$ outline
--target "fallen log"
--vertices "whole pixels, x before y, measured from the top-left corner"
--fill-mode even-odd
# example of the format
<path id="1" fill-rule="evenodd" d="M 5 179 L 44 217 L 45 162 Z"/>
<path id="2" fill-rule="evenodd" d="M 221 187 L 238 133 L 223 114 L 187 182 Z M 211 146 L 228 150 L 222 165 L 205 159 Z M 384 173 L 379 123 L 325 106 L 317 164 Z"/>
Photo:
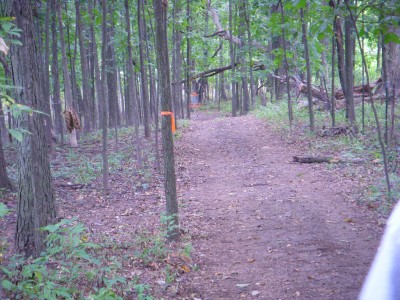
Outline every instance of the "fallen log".
<path id="1" fill-rule="evenodd" d="M 352 128 L 348 126 L 344 126 L 340 127 L 335 127 L 325 128 L 325 126 L 319 134 L 319 136 L 324 137 L 328 136 L 347 135 L 354 135 L 354 132 Z"/>
<path id="2" fill-rule="evenodd" d="M 299 93 L 307 94 L 308 92 L 307 85 L 297 76 L 292 76 L 289 76 L 289 80 L 297 89 Z M 311 93 L 313 98 L 318 99 L 322 101 L 327 103 L 329 101 L 325 92 L 319 88 L 313 85 L 311 87 Z M 273 77 L 277 79 L 283 83 L 286 83 L 286 76 L 279 76 L 272 74 L 272 78 Z"/>
<path id="3" fill-rule="evenodd" d="M 365 163 L 365 160 L 356 158 L 343 158 L 332 156 L 293 156 L 293 162 L 304 163 L 327 163 L 331 164 L 336 163 L 345 163 L 360 164 Z"/>

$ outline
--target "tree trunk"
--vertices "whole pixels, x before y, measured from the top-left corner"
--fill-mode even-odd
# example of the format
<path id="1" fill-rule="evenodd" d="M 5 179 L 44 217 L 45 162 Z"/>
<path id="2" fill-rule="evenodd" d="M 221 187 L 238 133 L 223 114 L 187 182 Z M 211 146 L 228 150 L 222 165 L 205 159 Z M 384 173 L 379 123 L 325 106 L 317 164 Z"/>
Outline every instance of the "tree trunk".
<path id="1" fill-rule="evenodd" d="M 125 0 L 125 19 L 127 35 L 127 45 L 128 45 L 127 49 L 128 53 L 126 65 L 127 66 L 128 86 L 128 95 L 130 98 L 129 102 L 132 107 L 134 125 L 136 153 L 137 162 L 140 169 L 142 166 L 141 143 L 139 133 L 139 111 L 137 106 L 136 91 L 136 87 L 134 70 L 133 65 L 133 59 L 131 42 L 131 33 L 129 11 L 129 1 Z"/>
<path id="2" fill-rule="evenodd" d="M 391 86 L 395 85 L 395 88 L 396 96 L 400 96 L 400 45 L 394 42 L 390 42 L 387 46 L 388 50 L 387 56 L 388 64 L 388 79 L 390 83 L 390 87 Z M 396 27 L 392 26 L 390 29 L 390 32 L 395 33 L 399 38 L 400 36 L 400 27 Z"/>
<path id="3" fill-rule="evenodd" d="M 174 110 L 176 117 L 180 118 L 184 118 L 183 109 L 181 106 L 182 100 L 182 84 L 176 82 L 180 81 L 181 75 L 181 70 L 182 62 L 181 53 L 182 35 L 181 31 L 177 29 L 176 18 L 180 16 L 181 10 L 176 8 L 176 4 L 177 0 L 174 0 L 173 7 L 173 39 L 172 62 L 172 73 L 174 85 L 173 86 L 173 98 Z"/>
<path id="4" fill-rule="evenodd" d="M 287 58 L 286 43 L 285 32 L 283 24 L 284 25 L 285 23 L 284 8 L 285 7 L 281 6 L 281 10 L 282 30 L 282 39 L 283 43 L 284 59 L 285 70 L 286 82 L 286 89 L 288 100 L 288 112 L 289 126 L 292 130 L 293 113 L 291 96 L 290 92 L 289 71 L 289 66 Z"/>
<path id="5" fill-rule="evenodd" d="M 307 74 L 307 86 L 308 94 L 307 92 L 308 100 L 309 117 L 310 123 L 310 130 L 311 132 L 315 132 L 315 125 L 314 116 L 313 105 L 312 96 L 311 89 L 312 91 L 311 84 L 311 73 L 310 62 L 308 45 L 307 34 L 307 25 L 304 19 L 304 10 L 302 7 L 300 10 L 300 14 L 302 25 L 302 30 L 304 45 L 305 58 L 306 62 Z"/>
<path id="6" fill-rule="evenodd" d="M 230 50 L 231 71 L 232 73 L 232 97 L 231 101 L 232 111 L 232 117 L 236 117 L 237 103 L 237 98 L 235 86 L 236 88 L 236 86 L 234 78 L 235 76 L 235 57 L 234 52 L 233 41 L 232 36 L 229 40 Z M 233 33 L 233 22 L 232 17 L 233 19 L 232 13 L 233 15 L 232 8 L 232 1 L 234 0 L 229 0 L 229 31 Z"/>
<path id="7" fill-rule="evenodd" d="M 50 19 L 51 5 L 51 1 L 48 1 L 46 5 L 46 9 L 45 32 L 45 50 L 43 72 L 44 96 L 44 112 L 48 115 L 45 115 L 45 125 L 44 123 L 45 128 L 46 140 L 49 147 L 49 152 L 53 151 L 52 150 L 52 141 L 51 132 L 53 128 L 50 105 L 50 79 L 49 68 L 50 46 Z"/>
<path id="8" fill-rule="evenodd" d="M 139 56 L 140 62 L 141 84 L 141 94 L 143 113 L 144 132 L 146 139 L 150 137 L 149 112 L 149 99 L 148 84 L 147 71 L 145 59 L 146 54 L 144 50 L 146 41 L 144 39 L 145 33 L 145 25 L 142 14 L 141 10 L 141 6 L 144 6 L 143 0 L 137 0 L 137 10 L 139 38 Z"/>
<path id="9" fill-rule="evenodd" d="M 167 237 L 169 241 L 179 240 L 180 234 L 178 216 L 178 207 L 176 191 L 176 179 L 174 161 L 174 148 L 171 127 L 171 115 L 164 115 L 162 118 L 162 137 L 164 153 L 164 172 L 166 204 L 167 214 L 169 218 L 167 226 L 168 225 Z M 164 1 L 160 0 L 153 1 L 156 24 L 156 49 L 158 65 L 158 75 L 160 86 L 161 103 L 162 111 L 167 112 L 171 112 L 172 106 L 170 76 L 168 52 L 167 25 L 167 6 Z"/>
<path id="10" fill-rule="evenodd" d="M 55 13 L 53 13 L 52 16 L 52 67 L 51 67 L 53 83 L 53 94 L 54 114 L 56 133 L 60 135 L 61 139 L 61 145 L 64 146 L 64 129 L 62 117 L 62 109 L 60 89 L 59 64 L 58 66 L 58 45 L 57 40 L 58 42 L 57 29 L 57 18 Z M 57 0 L 51 0 L 52 8 L 53 12 L 57 10 Z"/>
<path id="11" fill-rule="evenodd" d="M 47 147 L 43 123 L 44 119 L 43 115 L 35 113 L 33 115 L 22 114 L 17 121 L 19 128 L 27 130 L 32 134 L 25 134 L 18 148 L 18 192 L 17 223 L 15 241 L 17 250 L 27 256 L 38 256 L 44 247 L 45 232 L 38 230 L 54 221 L 56 214 L 54 193 L 53 193 Z M 44 104 L 42 87 L 39 80 L 38 54 L 33 24 L 33 14 L 30 0 L 11 1 L 12 5 L 11 15 L 15 18 L 16 25 L 21 31 L 21 41 L 23 46 L 17 46 L 13 45 L 11 51 L 14 85 L 23 87 L 15 91 L 15 97 L 18 102 L 24 105 L 28 105 L 37 110 L 43 110 Z"/>
<path id="12" fill-rule="evenodd" d="M 187 16 L 186 41 L 187 46 L 186 49 L 186 83 L 185 87 L 186 97 L 186 113 L 187 119 L 190 119 L 191 107 L 190 108 L 191 100 L 191 84 L 190 80 L 191 64 L 190 65 L 191 48 L 190 37 L 189 37 L 191 29 L 190 26 L 190 22 L 191 18 L 190 13 L 190 0 L 186 0 L 186 18 Z"/>
<path id="13" fill-rule="evenodd" d="M 57 9 L 59 28 L 61 45 L 62 59 L 63 68 L 64 82 L 64 96 L 67 110 L 73 108 L 73 104 L 72 87 L 69 73 L 65 42 L 64 35 L 64 30 L 62 22 L 61 4 L 57 2 L 58 6 Z M 74 148 L 78 147 L 77 136 L 76 128 L 72 128 L 69 132 L 70 146 Z"/>
<path id="14" fill-rule="evenodd" d="M 10 190 L 8 191 L 14 190 L 14 188 L 9 178 L 7 173 L 6 164 L 3 148 L 3 142 L 1 137 L 2 129 L 0 126 L 0 190 L 3 189 Z"/>
<path id="15" fill-rule="evenodd" d="M 220 84 L 219 87 L 220 91 L 220 95 L 219 97 L 221 101 L 226 101 L 227 99 L 225 84 L 225 76 L 223 72 L 221 72 L 220 75 L 220 81 L 219 79 Z M 221 43 L 221 48 L 219 56 L 220 60 L 220 66 L 224 65 L 223 64 L 223 58 L 224 60 L 223 53 L 223 46 Z"/>
<path id="16" fill-rule="evenodd" d="M 95 16 L 93 12 L 92 0 L 88 0 L 88 12 L 91 18 L 90 29 L 90 38 L 91 40 L 93 53 L 91 53 L 93 60 L 94 75 L 95 81 L 94 79 L 96 94 L 97 102 L 95 105 L 95 118 L 98 123 L 100 128 L 103 128 L 102 123 L 103 125 L 103 110 L 106 106 L 106 100 L 104 99 L 102 83 L 101 74 L 99 63 L 98 56 L 97 44 L 94 30 Z"/>
<path id="17" fill-rule="evenodd" d="M 249 73 L 248 68 L 247 55 L 247 51 L 243 50 L 243 46 L 239 46 L 239 50 L 241 62 L 241 76 L 243 96 L 243 113 L 248 113 L 250 106 L 250 98 L 248 86 L 248 81 L 247 74 Z M 245 5 L 244 0 L 239 0 L 239 16 L 240 20 L 239 25 L 239 36 L 244 42 L 244 44 L 248 44 L 248 43 L 245 31 L 246 27 L 245 23 L 246 17 L 246 9 L 247 9 Z"/>
<path id="18" fill-rule="evenodd" d="M 107 80 L 108 96 L 109 120 L 109 125 L 114 126 L 115 130 L 119 125 L 119 110 L 118 99 L 116 65 L 115 49 L 114 44 L 115 26 L 111 16 L 109 14 L 108 19 L 110 26 L 108 29 L 107 47 L 106 58 L 106 66 L 107 70 L 106 75 Z M 110 2 L 107 3 L 110 5 Z"/>
<path id="19" fill-rule="evenodd" d="M 250 20 L 249 13 L 246 9 L 245 13 L 246 25 L 248 44 L 250 45 L 248 51 L 250 65 L 252 62 L 252 55 L 253 51 L 251 45 L 253 44 L 252 39 L 252 37 L 250 27 Z M 249 69 L 250 73 L 250 92 L 251 90 L 250 99 L 251 105 L 253 106 L 255 105 L 256 93 L 256 87 L 254 78 L 253 74 L 253 70 L 251 65 Z M 245 4 L 248 8 L 248 1 L 246 0 Z"/>
<path id="20" fill-rule="evenodd" d="M 80 51 L 80 58 L 82 77 L 82 94 L 83 106 L 85 107 L 84 112 L 84 125 L 83 127 L 86 132 L 90 132 L 92 127 L 90 113 L 91 109 L 90 100 L 90 84 L 89 67 L 88 60 L 86 54 L 86 46 L 84 42 L 84 30 L 81 15 L 80 9 L 80 5 L 81 0 L 75 0 L 76 12 L 76 22 L 78 38 Z"/>
<path id="21" fill-rule="evenodd" d="M 353 93 L 354 85 L 353 69 L 354 67 L 354 45 L 353 28 L 352 23 L 350 17 L 345 17 L 345 45 L 346 43 L 345 52 L 345 67 L 346 93 L 345 91 L 346 99 L 346 115 L 351 124 L 354 124 L 356 120 L 355 112 L 354 97 Z M 348 2 L 348 0 L 344 0 Z"/>
<path id="22" fill-rule="evenodd" d="M 101 77 L 102 101 L 101 106 L 103 107 L 102 112 L 102 156 L 103 166 L 102 170 L 103 180 L 103 187 L 106 191 L 109 187 L 109 178 L 108 147 L 107 143 L 108 133 L 108 108 L 107 110 L 109 99 L 106 71 L 107 65 L 106 61 L 107 53 L 107 44 L 108 40 L 107 25 L 107 7 L 106 0 L 102 0 L 102 33 L 101 68 Z"/>
<path id="23" fill-rule="evenodd" d="M 345 58 L 343 40 L 343 36 L 341 24 L 341 20 L 340 20 L 339 16 L 335 15 L 334 24 L 334 29 L 336 41 L 337 50 L 338 64 L 338 73 L 341 86 L 343 91 L 346 91 L 346 89 Z M 338 2 L 336 6 L 335 5 L 332 0 L 331 2 L 331 6 L 335 7 L 339 6 L 340 0 L 338 0 Z"/>

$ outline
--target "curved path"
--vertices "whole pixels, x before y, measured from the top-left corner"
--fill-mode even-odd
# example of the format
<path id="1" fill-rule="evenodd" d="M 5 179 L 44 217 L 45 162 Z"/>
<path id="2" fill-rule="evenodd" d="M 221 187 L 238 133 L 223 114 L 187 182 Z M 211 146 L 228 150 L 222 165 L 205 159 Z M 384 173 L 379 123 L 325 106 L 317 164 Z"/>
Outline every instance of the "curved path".
<path id="1" fill-rule="evenodd" d="M 183 228 L 189 228 L 196 254 L 200 263 L 200 270 L 192 274 L 194 290 L 193 297 L 203 299 L 356 299 L 362 283 L 378 245 L 381 230 L 371 216 L 356 204 L 351 195 L 356 183 L 340 175 L 346 168 L 333 170 L 325 165 L 316 164 L 310 165 L 292 163 L 291 158 L 297 151 L 276 136 L 265 122 L 250 115 L 234 118 L 211 118 L 204 114 L 199 114 L 177 143 L 177 171 L 180 185 L 181 221 Z"/>

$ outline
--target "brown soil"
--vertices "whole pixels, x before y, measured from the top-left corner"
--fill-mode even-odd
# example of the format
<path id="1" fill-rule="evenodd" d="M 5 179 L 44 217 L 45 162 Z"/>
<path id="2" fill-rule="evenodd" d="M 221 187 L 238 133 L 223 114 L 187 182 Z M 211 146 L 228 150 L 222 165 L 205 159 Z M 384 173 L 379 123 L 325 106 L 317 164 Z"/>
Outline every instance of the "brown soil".
<path id="1" fill-rule="evenodd" d="M 203 299 L 248 299 L 256 297 L 266 299 L 356 299 L 377 247 L 381 231 L 371 214 L 358 207 L 352 197 L 358 183 L 342 176 L 347 168 L 328 170 L 327 165 L 315 164 L 311 165 L 291 163 L 292 155 L 298 154 L 295 149 L 282 140 L 262 121 L 250 115 L 234 118 L 216 118 L 211 120 L 200 115 L 197 120 L 191 122 L 190 128 L 178 144 L 177 152 L 180 169 L 190 181 L 189 187 L 180 200 L 183 206 L 181 210 L 183 227 L 190 228 L 195 251 L 200 258 L 200 270 L 193 280 Z"/>
<path id="2" fill-rule="evenodd" d="M 57 177 L 54 182 L 60 217 L 70 218 L 75 216 L 90 229 L 90 240 L 122 245 L 121 250 L 114 246 L 115 255 L 128 255 L 130 259 L 123 262 L 123 275 L 128 277 L 139 276 L 141 282 L 152 286 L 151 293 L 158 299 L 356 299 L 362 283 L 378 245 L 382 229 L 377 223 L 373 213 L 356 204 L 355 198 L 362 183 L 348 174 L 363 166 L 342 166 L 333 167 L 323 164 L 297 164 L 291 162 L 293 154 L 306 154 L 301 144 L 290 144 L 277 135 L 265 122 L 250 115 L 234 118 L 220 118 L 216 115 L 196 112 L 190 124 L 176 141 L 176 165 L 181 228 L 194 247 L 191 261 L 183 260 L 174 254 L 147 264 L 133 256 L 138 247 L 133 241 L 138 234 L 153 234 L 159 228 L 160 214 L 165 208 L 162 178 L 152 166 L 151 153 L 144 156 L 150 167 L 144 172 L 139 172 L 133 159 L 126 159 L 118 169 L 111 169 L 110 188 L 106 196 L 101 190 L 101 177 L 87 185 L 79 184 L 73 175 Z M 73 163 L 80 164 L 83 154 L 94 159 L 101 151 L 101 141 L 82 141 L 80 149 L 58 148 L 52 155 L 53 172 L 64 171 Z M 6 258 L 13 252 L 13 233 L 15 226 L 15 213 L 0 221 L 0 236 L 7 237 L 9 251 Z M 132 157 L 131 135 L 121 135 L 118 151 Z M 166 264 L 176 271 L 176 281 L 168 286 L 163 283 Z M 15 208 L 15 196 L 7 196 L 2 199 L 10 209 Z M 110 140 L 110 153 L 116 153 L 115 144 Z M 145 141 L 145 149 L 151 149 L 150 141 Z M 65 159 L 74 152 L 75 158 Z"/>

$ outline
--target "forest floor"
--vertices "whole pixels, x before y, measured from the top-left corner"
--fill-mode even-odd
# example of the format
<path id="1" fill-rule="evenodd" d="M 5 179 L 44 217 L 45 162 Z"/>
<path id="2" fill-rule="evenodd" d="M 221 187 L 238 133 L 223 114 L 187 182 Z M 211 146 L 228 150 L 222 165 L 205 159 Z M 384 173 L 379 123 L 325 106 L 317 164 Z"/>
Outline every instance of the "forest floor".
<path id="1" fill-rule="evenodd" d="M 180 221 L 183 235 L 181 244 L 169 246 L 159 242 L 160 214 L 165 208 L 162 178 L 155 169 L 155 157 L 151 154 L 146 156 L 147 169 L 137 170 L 132 159 L 131 132 L 121 132 L 118 147 L 111 146 L 111 187 L 107 194 L 100 190 L 101 178 L 97 177 L 100 165 L 101 140 L 82 140 L 80 149 L 57 148 L 52 155 L 52 167 L 58 206 L 58 215 L 62 218 L 76 217 L 88 227 L 90 240 L 111 245 L 113 255 L 123 257 L 122 274 L 129 279 L 140 278 L 140 282 L 150 286 L 151 294 L 158 299 L 356 299 L 378 246 L 384 224 L 371 209 L 357 202 L 366 183 L 362 181 L 365 165 L 296 164 L 292 162 L 292 155 L 307 153 L 307 142 L 287 139 L 280 136 L 265 121 L 249 115 L 232 118 L 213 113 L 195 112 L 188 126 L 182 129 L 175 141 Z M 0 222 L 0 235 L 7 238 L 11 254 L 15 216 L 14 212 Z M 15 209 L 15 195 L 2 198 L 10 209 Z M 194 248 L 188 256 L 190 245 Z"/>

